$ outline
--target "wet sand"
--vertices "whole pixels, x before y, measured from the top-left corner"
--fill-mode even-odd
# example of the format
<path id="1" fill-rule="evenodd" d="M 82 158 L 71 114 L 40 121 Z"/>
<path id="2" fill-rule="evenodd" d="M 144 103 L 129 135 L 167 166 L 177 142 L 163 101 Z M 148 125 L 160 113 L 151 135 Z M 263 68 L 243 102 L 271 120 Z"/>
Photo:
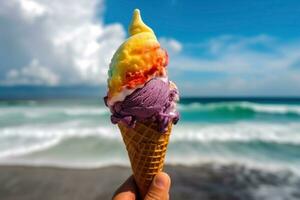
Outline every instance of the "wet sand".
<path id="1" fill-rule="evenodd" d="M 172 179 L 171 200 L 178 200 L 182 199 L 187 200 L 192 199 L 199 200 L 230 200 L 275 199 L 300 199 L 300 191 L 296 188 L 300 188 L 300 181 L 295 179 L 293 174 L 287 171 L 278 173 L 263 172 L 253 169 L 249 169 L 236 165 L 218 166 L 210 164 L 192 167 L 178 166 L 166 166 L 165 171 L 169 173 Z M 4 200 L 100 200 L 111 199 L 114 192 L 121 183 L 124 182 L 131 173 L 130 169 L 126 167 L 114 166 L 106 167 L 95 169 L 72 169 L 45 167 L 2 166 L 0 168 L 0 199 Z M 286 191 L 282 189 L 286 187 L 290 189 Z"/>

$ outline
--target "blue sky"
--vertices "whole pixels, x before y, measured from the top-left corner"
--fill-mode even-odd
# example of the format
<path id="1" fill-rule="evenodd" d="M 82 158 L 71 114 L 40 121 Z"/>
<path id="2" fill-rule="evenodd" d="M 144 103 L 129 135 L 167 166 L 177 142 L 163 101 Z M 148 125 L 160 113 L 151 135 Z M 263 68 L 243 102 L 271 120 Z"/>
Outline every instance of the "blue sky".
<path id="1" fill-rule="evenodd" d="M 42 86 L 88 85 L 105 87 L 109 62 L 114 52 L 127 36 L 127 28 L 134 8 L 140 8 L 144 20 L 155 32 L 163 48 L 167 49 L 170 55 L 169 76 L 178 86 L 183 96 L 299 96 L 300 92 L 300 4 L 297 0 L 241 1 L 226 0 L 210 1 L 185 1 L 181 0 L 153 1 L 81 0 L 74 1 L 70 0 L 1 0 L 0 5 L 0 59 L 0 86 L 30 85 Z"/>
<path id="2" fill-rule="evenodd" d="M 127 13 L 137 7 L 142 11 L 143 17 L 148 24 L 154 29 L 158 36 L 164 36 L 173 37 L 183 42 L 198 42 L 205 39 L 221 35 L 228 34 L 247 36 L 255 36 L 259 34 L 266 34 L 278 37 L 287 40 L 299 37 L 300 31 L 299 21 L 300 17 L 300 3 L 296 0 L 266 0 L 262 1 L 256 0 L 245 0 L 241 1 L 233 0 L 216 0 L 206 1 L 184 0 L 168 0 L 138 1 L 110 0 L 106 2 L 104 17 L 105 23 L 119 22 L 126 28 L 131 16 Z"/>

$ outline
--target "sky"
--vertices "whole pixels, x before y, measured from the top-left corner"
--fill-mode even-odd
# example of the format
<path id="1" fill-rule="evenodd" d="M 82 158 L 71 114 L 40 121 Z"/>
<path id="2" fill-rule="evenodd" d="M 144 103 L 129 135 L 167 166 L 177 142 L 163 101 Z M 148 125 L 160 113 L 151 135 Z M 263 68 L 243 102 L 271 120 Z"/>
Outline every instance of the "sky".
<path id="1" fill-rule="evenodd" d="M 162 47 L 168 51 L 170 58 L 168 67 L 170 79 L 176 83 L 182 96 L 300 96 L 300 2 L 295 0 L 267 0 L 263 1 L 253 0 L 238 1 L 228 0 L 195 1 L 187 0 L 135 0 L 79 0 L 75 1 L 67 0 L 0 0 L 0 86 L 15 86 L 22 85 L 45 86 L 57 86 L 80 85 L 105 87 L 109 62 L 114 52 L 127 37 L 127 28 L 134 8 L 139 8 L 145 23 L 152 27 Z"/>

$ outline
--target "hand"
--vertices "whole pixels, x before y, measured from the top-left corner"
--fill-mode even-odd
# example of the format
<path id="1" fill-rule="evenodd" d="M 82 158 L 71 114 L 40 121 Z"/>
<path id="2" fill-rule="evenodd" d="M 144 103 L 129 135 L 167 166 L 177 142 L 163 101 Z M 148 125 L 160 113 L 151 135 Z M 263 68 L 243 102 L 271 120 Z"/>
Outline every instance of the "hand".
<path id="1" fill-rule="evenodd" d="M 171 181 L 169 175 L 163 172 L 160 172 L 155 176 L 146 196 L 145 196 L 144 200 L 169 200 L 169 195 L 170 183 Z M 139 199 L 138 194 L 138 190 L 135 182 L 133 176 L 131 176 L 125 181 L 115 193 L 113 199 L 114 200 L 137 200 Z"/>

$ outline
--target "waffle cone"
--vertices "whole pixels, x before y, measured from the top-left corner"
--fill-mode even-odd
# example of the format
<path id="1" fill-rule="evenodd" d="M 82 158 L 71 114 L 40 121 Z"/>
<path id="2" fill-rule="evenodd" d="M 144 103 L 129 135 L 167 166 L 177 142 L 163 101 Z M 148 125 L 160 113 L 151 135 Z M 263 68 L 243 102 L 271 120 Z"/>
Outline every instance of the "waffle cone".
<path id="1" fill-rule="evenodd" d="M 119 123 L 118 125 L 122 135 L 124 143 L 125 143 L 134 177 L 140 192 L 140 195 L 144 198 L 155 175 L 163 169 L 164 161 L 170 134 L 171 134 L 172 124 L 173 123 L 169 123 L 167 131 L 163 133 L 158 132 L 156 123 L 148 124 L 144 123 L 137 123 L 134 128 L 128 128 L 125 124 Z"/>

